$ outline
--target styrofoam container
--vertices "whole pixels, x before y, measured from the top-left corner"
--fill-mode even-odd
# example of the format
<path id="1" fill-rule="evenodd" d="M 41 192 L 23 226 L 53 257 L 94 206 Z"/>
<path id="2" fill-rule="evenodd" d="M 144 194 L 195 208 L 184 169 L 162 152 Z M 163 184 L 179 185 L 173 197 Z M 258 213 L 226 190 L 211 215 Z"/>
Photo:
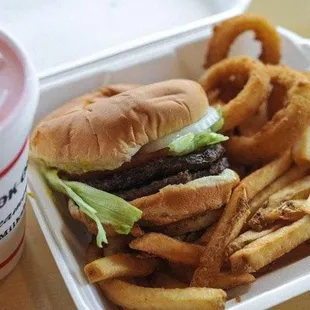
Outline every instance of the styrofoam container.
<path id="1" fill-rule="evenodd" d="M 98 57 L 67 69 L 56 72 L 54 74 L 42 77 L 41 98 L 36 118 L 37 121 L 49 112 L 59 106 L 67 100 L 95 88 L 100 85 L 120 82 L 137 83 L 149 83 L 172 78 L 186 78 L 196 80 L 203 72 L 202 65 L 207 39 L 212 31 L 206 22 L 205 26 L 180 33 L 171 37 L 149 43 L 134 47 L 129 51 L 107 57 Z M 29 186 L 35 197 L 31 202 L 35 213 L 60 271 L 78 309 L 118 309 L 114 305 L 110 304 L 96 287 L 88 283 L 83 271 L 85 253 L 90 237 L 83 226 L 72 219 L 63 200 L 51 198 L 44 182 L 35 164 L 30 162 L 29 171 Z M 265 309 L 302 293 L 310 289 L 310 257 L 306 257 L 301 260 L 260 277 L 251 285 L 238 288 L 229 292 L 230 299 L 227 304 L 227 309 L 241 310 L 250 309 Z M 306 70 L 310 65 L 310 42 L 283 28 L 278 28 L 282 41 L 282 63 L 287 64 L 298 70 Z M 231 51 L 231 55 L 247 54 L 256 57 L 259 51 L 259 44 L 253 41 L 250 33 L 242 36 L 236 41 Z M 241 297 L 241 303 L 235 302 L 236 295 Z M 212 18 L 210 25 L 214 22 Z"/>

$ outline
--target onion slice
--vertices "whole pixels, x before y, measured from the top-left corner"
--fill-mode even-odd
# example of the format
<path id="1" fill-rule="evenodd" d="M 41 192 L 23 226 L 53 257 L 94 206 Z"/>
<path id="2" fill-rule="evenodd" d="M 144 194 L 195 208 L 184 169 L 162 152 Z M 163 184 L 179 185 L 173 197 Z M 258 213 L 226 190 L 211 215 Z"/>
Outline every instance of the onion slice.
<path id="1" fill-rule="evenodd" d="M 140 149 L 140 153 L 151 153 L 164 148 L 168 147 L 169 144 L 178 138 L 185 135 L 189 133 L 197 134 L 203 132 L 207 130 L 218 121 L 221 117 L 215 108 L 209 107 L 206 114 L 199 120 L 192 124 L 182 129 L 181 130 L 160 138 L 156 140 L 152 141 L 145 145 Z"/>

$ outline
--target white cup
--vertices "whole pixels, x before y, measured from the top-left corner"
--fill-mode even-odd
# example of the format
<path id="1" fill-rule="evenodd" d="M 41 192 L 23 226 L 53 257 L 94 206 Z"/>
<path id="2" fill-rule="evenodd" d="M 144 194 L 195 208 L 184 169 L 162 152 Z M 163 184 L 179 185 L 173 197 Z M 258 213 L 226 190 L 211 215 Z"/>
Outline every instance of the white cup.
<path id="1" fill-rule="evenodd" d="M 38 100 L 38 81 L 34 70 L 28 58 L 22 48 L 4 31 L 0 30 L 0 279 L 10 273 L 17 263 L 22 253 L 25 237 L 25 210 L 27 183 L 28 136 L 35 112 Z"/>

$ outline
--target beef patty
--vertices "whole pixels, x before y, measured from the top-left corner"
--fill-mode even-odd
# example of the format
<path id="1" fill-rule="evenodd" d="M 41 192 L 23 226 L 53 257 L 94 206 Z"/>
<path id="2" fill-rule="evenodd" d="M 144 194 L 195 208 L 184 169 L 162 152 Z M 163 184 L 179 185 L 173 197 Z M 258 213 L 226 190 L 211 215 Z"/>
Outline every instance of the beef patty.
<path id="1" fill-rule="evenodd" d="M 116 192 L 114 194 L 124 199 L 129 201 L 145 196 L 153 194 L 157 192 L 162 188 L 168 185 L 179 184 L 184 184 L 193 180 L 203 177 L 213 175 L 217 175 L 221 173 L 225 169 L 229 167 L 227 158 L 223 157 L 214 163 L 206 169 L 200 170 L 195 172 L 191 172 L 188 170 L 180 172 L 178 174 L 164 178 L 163 179 L 154 181 L 149 184 L 144 185 L 138 188 L 134 188 L 127 190 Z"/>
<path id="2" fill-rule="evenodd" d="M 192 153 L 181 156 L 167 156 L 154 159 L 147 162 L 139 166 L 130 168 L 126 170 L 118 171 L 109 175 L 97 175 L 92 179 L 87 178 L 83 179 L 80 175 L 78 180 L 91 186 L 101 190 L 113 193 L 127 200 L 131 200 L 158 192 L 161 188 L 171 184 L 183 184 L 198 178 L 209 175 L 216 175 L 222 172 L 228 165 L 227 159 L 223 157 L 225 150 L 221 144 L 215 144 Z"/>
<path id="3" fill-rule="evenodd" d="M 98 176 L 94 179 L 87 180 L 83 180 L 84 183 L 107 192 L 115 192 L 141 186 L 149 183 L 155 180 L 159 180 L 186 170 L 193 171 L 197 171 L 209 167 L 214 162 L 221 158 L 225 151 L 224 146 L 217 144 L 192 153 L 181 156 L 169 156 L 153 159 L 139 166 L 117 172 L 111 175 L 102 176 Z"/>

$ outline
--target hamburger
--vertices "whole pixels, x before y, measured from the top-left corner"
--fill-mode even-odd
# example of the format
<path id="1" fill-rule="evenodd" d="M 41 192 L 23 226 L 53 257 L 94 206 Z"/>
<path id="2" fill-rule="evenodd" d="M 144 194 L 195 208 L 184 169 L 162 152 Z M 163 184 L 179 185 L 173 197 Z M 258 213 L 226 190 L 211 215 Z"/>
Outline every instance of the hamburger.
<path id="1" fill-rule="evenodd" d="M 48 115 L 34 129 L 30 143 L 31 156 L 36 158 L 49 185 L 55 190 L 67 196 L 71 215 L 86 225 L 91 232 L 97 235 L 98 246 L 107 241 L 107 236 L 114 233 L 127 234 L 134 231 L 135 224 L 146 229 L 155 230 L 185 219 L 206 214 L 225 205 L 229 198 L 232 190 L 239 180 L 238 175 L 230 169 L 222 142 L 228 138 L 218 133 L 223 123 L 223 119 L 217 110 L 209 106 L 205 92 L 197 82 L 186 80 L 171 80 L 149 85 L 114 85 L 100 88 L 89 94 L 70 101 Z"/>

